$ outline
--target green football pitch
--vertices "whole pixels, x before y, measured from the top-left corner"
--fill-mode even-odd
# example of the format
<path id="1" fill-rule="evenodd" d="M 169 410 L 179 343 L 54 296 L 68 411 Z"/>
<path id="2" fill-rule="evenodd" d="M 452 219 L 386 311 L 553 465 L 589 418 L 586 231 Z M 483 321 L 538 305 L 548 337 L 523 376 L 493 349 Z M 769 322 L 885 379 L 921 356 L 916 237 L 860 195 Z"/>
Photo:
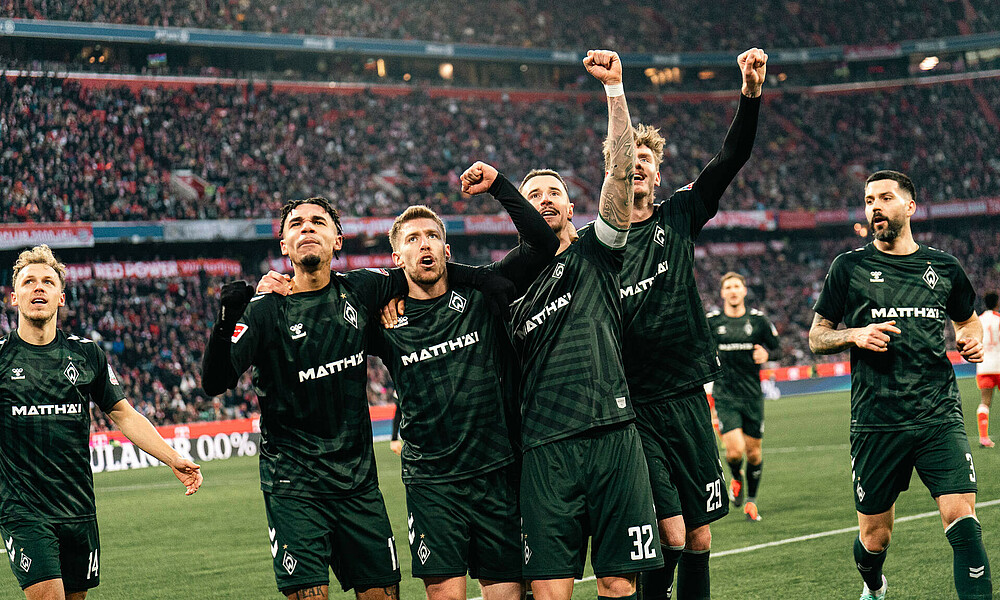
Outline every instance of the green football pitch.
<path id="1" fill-rule="evenodd" d="M 856 599 L 862 584 L 853 564 L 852 543 L 856 533 L 848 445 L 849 394 L 843 392 L 785 398 L 767 403 L 764 475 L 758 500 L 763 520 L 750 524 L 738 510 L 713 525 L 712 587 L 716 599 Z M 102 546 L 101 585 L 89 595 L 96 600 L 281 598 L 275 587 L 255 457 L 204 463 L 205 484 L 195 496 L 185 497 L 180 486 L 164 468 L 98 474 L 95 478 Z M 897 504 L 897 522 L 885 570 L 890 586 L 889 598 L 917 600 L 957 598 L 952 585 L 952 555 L 933 501 L 916 476 Z M 979 396 L 972 379 L 961 380 L 966 419 L 978 476 L 980 518 L 994 571 L 1000 568 L 1000 450 L 979 449 L 973 420 Z M 399 474 L 399 461 L 384 442 L 376 445 L 381 484 L 396 537 L 403 572 L 402 599 L 423 598 L 423 583 L 411 578 L 403 490 Z M 22 597 L 11 574 L 0 575 L 0 599 Z M 573 598 L 594 598 L 597 594 L 592 577 L 578 583 Z M 335 584 L 334 598 L 352 598 Z M 469 597 L 479 596 L 478 588 L 470 584 Z M 1000 435 L 1000 408 L 995 429 Z"/>

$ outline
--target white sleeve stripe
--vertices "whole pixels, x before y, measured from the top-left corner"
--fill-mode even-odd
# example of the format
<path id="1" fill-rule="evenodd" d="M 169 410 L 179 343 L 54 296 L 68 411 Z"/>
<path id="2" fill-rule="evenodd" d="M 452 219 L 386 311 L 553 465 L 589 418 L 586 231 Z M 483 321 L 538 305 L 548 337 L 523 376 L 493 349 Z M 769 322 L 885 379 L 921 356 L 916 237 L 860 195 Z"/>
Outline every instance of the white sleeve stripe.
<path id="1" fill-rule="evenodd" d="M 626 245 L 628 234 L 628 229 L 623 230 L 619 230 L 604 220 L 603 216 L 599 215 L 594 224 L 594 229 L 599 241 L 606 246 L 613 248 L 621 248 Z"/>

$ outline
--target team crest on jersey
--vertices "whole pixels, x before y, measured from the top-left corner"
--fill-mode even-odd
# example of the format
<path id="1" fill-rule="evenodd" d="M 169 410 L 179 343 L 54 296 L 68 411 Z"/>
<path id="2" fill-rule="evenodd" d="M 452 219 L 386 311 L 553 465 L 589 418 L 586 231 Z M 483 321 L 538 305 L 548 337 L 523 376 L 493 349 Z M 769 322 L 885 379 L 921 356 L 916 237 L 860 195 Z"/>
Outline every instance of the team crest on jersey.
<path id="1" fill-rule="evenodd" d="M 430 549 L 429 549 L 424 540 L 421 541 L 417 550 L 417 555 L 420 560 L 422 565 L 425 564 L 431 553 Z"/>
<path id="2" fill-rule="evenodd" d="M 350 324 L 357 329 L 358 327 L 358 314 L 356 310 L 349 302 L 345 302 L 344 319 Z"/>
<path id="3" fill-rule="evenodd" d="M 718 335 L 725 335 L 727 331 L 727 329 L 725 325 L 720 325 L 716 330 Z"/>
<path id="4" fill-rule="evenodd" d="M 449 308 L 463 314 L 467 304 L 467 300 L 457 292 L 453 291 L 449 301 Z"/>
<path id="5" fill-rule="evenodd" d="M 23 548 L 20 561 L 20 567 L 25 573 L 29 572 L 33 560 L 23 553 Z"/>
<path id="6" fill-rule="evenodd" d="M 564 263 L 560 263 L 555 266 L 553 273 L 551 277 L 559 279 L 563 275 L 564 269 Z"/>
<path id="7" fill-rule="evenodd" d="M 231 343 L 237 343 L 247 330 L 248 326 L 242 323 L 237 323 L 235 328 L 231 337 Z"/>
<path id="8" fill-rule="evenodd" d="M 11 369 L 11 380 L 24 380 L 25 378 L 23 373 L 25 369 L 18 367 Z"/>
<path id="9" fill-rule="evenodd" d="M 75 385 L 78 379 L 79 379 L 80 373 L 75 365 L 71 361 L 64 371 L 64 374 L 71 384 Z"/>
<path id="10" fill-rule="evenodd" d="M 304 325 L 300 322 L 288 327 L 292 334 L 291 339 L 299 339 L 304 337 L 308 334 L 304 330 Z"/>
<path id="11" fill-rule="evenodd" d="M 743 331 L 744 329 L 744 333 L 748 336 L 752 335 L 753 331 L 753 326 L 748 320 L 744 326 Z"/>
<path id="12" fill-rule="evenodd" d="M 932 289 L 934 289 L 939 279 L 938 275 L 931 265 L 928 265 L 927 269 L 923 275 L 922 278 L 928 286 Z"/>
<path id="13" fill-rule="evenodd" d="M 282 561 L 282 565 L 289 575 L 293 574 L 294 571 L 297 565 L 297 560 L 285 550 Z"/>
<path id="14" fill-rule="evenodd" d="M 665 230 L 657 224 L 654 231 L 654 236 L 653 238 L 655 243 L 664 248 L 665 242 Z"/>

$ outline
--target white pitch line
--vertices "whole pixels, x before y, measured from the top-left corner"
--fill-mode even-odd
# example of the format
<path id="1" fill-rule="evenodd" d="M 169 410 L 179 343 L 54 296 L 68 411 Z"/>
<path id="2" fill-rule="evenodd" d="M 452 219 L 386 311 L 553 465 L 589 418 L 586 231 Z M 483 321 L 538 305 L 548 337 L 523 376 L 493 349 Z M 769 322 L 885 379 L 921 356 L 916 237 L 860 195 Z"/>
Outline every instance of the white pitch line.
<path id="1" fill-rule="evenodd" d="M 762 451 L 766 454 L 778 454 L 793 453 L 813 451 L 823 451 L 846 450 L 850 449 L 850 444 L 837 444 L 835 445 L 823 445 L 796 447 L 781 447 L 769 448 L 765 447 Z"/>
<path id="2" fill-rule="evenodd" d="M 711 559 L 748 552 L 802 541 L 806 541 L 840 534 L 858 531 L 858 526 L 849 527 L 801 536 L 740 548 L 711 553 Z M 940 515 L 938 511 L 933 511 L 902 517 L 895 519 L 895 523 L 907 522 Z M 976 509 L 1000 505 L 1000 498 L 976 504 Z M 596 576 L 589 576 L 582 579 L 577 579 L 576 584 L 595 580 Z M 482 600 L 481 596 L 470 600 Z"/>

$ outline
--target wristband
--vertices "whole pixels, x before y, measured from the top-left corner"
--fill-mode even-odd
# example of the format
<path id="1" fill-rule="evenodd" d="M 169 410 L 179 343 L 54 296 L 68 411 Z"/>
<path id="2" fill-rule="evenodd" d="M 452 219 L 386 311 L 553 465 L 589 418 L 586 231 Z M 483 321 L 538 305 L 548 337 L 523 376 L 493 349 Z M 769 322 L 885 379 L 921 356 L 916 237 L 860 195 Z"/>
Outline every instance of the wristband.
<path id="1" fill-rule="evenodd" d="M 622 83 L 617 83 L 619 84 L 607 85 L 604 86 L 607 97 L 615 97 L 624 95 L 624 89 Z"/>

